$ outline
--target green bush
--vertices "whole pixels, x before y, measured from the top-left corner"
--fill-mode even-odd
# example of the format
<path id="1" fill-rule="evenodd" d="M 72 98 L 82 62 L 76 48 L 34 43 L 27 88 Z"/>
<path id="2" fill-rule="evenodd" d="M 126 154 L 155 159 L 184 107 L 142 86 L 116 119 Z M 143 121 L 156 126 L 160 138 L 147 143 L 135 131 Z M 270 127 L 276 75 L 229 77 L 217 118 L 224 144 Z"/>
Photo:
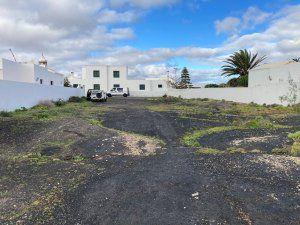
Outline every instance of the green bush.
<path id="1" fill-rule="evenodd" d="M 69 98 L 69 102 L 76 103 L 80 103 L 86 101 L 86 98 L 85 97 L 81 97 L 73 96 Z"/>
<path id="2" fill-rule="evenodd" d="M 66 103 L 66 102 L 62 100 L 60 100 L 53 103 L 58 107 L 61 107 L 67 104 Z"/>
<path id="3" fill-rule="evenodd" d="M 289 134 L 288 137 L 289 138 L 295 141 L 300 141 L 300 131 L 297 131 L 297 132 Z"/>
<path id="4" fill-rule="evenodd" d="M 294 142 L 294 144 L 292 146 L 291 151 L 291 155 L 295 157 L 300 157 L 300 142 Z"/>
<path id="5" fill-rule="evenodd" d="M 215 149 L 209 148 L 202 148 L 204 149 L 200 149 L 196 150 L 195 154 L 198 155 L 216 155 L 223 154 L 226 152 Z"/>
<path id="6" fill-rule="evenodd" d="M 290 155 L 291 153 L 291 149 L 288 147 L 284 147 L 282 148 L 276 148 L 272 150 L 272 154 L 279 155 Z"/>
<path id="7" fill-rule="evenodd" d="M 10 112 L 4 111 L 0 111 L 0 117 L 11 117 L 12 115 L 12 113 Z"/>
<path id="8" fill-rule="evenodd" d="M 271 122 L 271 121 L 260 116 L 252 120 L 248 121 L 244 124 L 245 127 L 250 129 L 254 129 L 269 128 L 269 129 L 277 127 L 275 126 L 277 125 Z"/>

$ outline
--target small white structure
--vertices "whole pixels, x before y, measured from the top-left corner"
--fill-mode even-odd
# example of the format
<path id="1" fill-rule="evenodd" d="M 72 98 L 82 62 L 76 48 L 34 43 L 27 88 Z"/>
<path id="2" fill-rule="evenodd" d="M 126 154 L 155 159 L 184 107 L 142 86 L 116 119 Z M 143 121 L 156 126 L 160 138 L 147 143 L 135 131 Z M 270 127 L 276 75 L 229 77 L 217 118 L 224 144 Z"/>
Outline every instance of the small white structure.
<path id="1" fill-rule="evenodd" d="M 131 96 L 149 96 L 147 97 L 156 96 L 161 96 L 165 94 L 167 90 L 168 86 L 167 78 L 158 78 L 136 79 L 128 79 L 128 66 L 110 66 L 94 65 L 92 66 L 85 66 L 82 70 L 82 78 L 80 79 L 75 76 L 69 76 L 68 78 L 73 87 L 84 86 L 86 92 L 90 89 L 97 89 L 107 91 L 111 90 L 113 88 L 119 87 L 123 88 L 128 91 Z"/>
<path id="2" fill-rule="evenodd" d="M 37 65 L 32 62 L 23 63 L 15 62 L 5 59 L 0 59 L 0 80 L 12 81 L 29 83 L 33 83 L 42 85 L 57 86 L 63 86 L 64 79 L 64 75 L 56 72 L 54 70 L 47 68 L 47 61 L 44 57 L 39 61 L 39 65 Z"/>
<path id="3" fill-rule="evenodd" d="M 265 64 L 251 70 L 249 74 L 249 87 L 267 86 L 281 84 L 289 84 L 289 81 L 292 80 L 296 83 L 300 83 L 300 62 L 288 61 L 290 62 L 282 62 L 267 64 Z"/>

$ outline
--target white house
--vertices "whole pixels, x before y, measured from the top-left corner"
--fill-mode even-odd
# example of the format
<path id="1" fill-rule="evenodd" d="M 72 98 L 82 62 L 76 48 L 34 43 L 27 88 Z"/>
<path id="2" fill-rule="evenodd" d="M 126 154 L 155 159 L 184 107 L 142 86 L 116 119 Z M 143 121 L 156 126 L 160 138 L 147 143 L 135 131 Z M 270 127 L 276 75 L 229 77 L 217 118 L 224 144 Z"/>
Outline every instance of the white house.
<path id="1" fill-rule="evenodd" d="M 291 79 L 296 83 L 300 83 L 300 63 L 298 62 L 291 61 L 287 62 L 280 62 L 268 64 L 264 64 L 258 67 L 251 70 L 249 74 L 249 87 L 266 86 L 282 84 L 288 84 Z"/>
<path id="2" fill-rule="evenodd" d="M 81 86 L 81 85 L 85 87 L 85 92 L 89 89 L 100 89 L 106 91 L 108 91 L 115 87 L 119 87 L 123 88 L 129 92 L 133 96 L 145 96 L 146 94 L 150 97 L 152 95 L 162 96 L 167 91 L 168 85 L 167 78 L 158 78 L 136 79 L 128 79 L 128 66 L 110 66 L 94 65 L 92 66 L 85 66 L 82 70 L 82 78 L 80 79 L 75 76 L 69 76 L 68 78 L 70 82 L 74 87 Z"/>
<path id="3" fill-rule="evenodd" d="M 37 65 L 32 62 L 21 63 L 19 62 L 15 62 L 5 59 L 0 59 L 0 80 L 12 81 L 28 83 L 34 83 L 42 85 L 59 86 L 63 86 L 64 80 L 64 75 L 56 72 L 53 70 L 47 67 L 47 61 L 44 57 L 39 61 L 39 65 Z"/>

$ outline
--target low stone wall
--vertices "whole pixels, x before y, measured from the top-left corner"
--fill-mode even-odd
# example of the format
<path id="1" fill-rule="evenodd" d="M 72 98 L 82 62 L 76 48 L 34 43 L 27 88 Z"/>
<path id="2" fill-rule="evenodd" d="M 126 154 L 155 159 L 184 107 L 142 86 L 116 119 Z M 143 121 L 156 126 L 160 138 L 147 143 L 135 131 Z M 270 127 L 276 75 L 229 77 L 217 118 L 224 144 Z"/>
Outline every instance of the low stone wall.
<path id="1" fill-rule="evenodd" d="M 50 86 L 20 82 L 0 80 L 0 111 L 12 111 L 19 108 L 24 107 L 28 108 L 33 106 L 44 100 L 49 100 L 56 101 L 60 99 L 67 100 L 72 96 L 83 96 L 83 90 L 81 89 L 69 88 L 57 86 Z"/>

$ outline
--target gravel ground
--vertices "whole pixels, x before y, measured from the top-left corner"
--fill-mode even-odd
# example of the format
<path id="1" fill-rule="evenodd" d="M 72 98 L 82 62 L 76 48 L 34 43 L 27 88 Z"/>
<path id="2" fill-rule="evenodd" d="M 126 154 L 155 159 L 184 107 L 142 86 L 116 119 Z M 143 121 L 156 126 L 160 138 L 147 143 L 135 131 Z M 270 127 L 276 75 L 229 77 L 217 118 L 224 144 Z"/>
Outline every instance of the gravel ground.
<path id="1" fill-rule="evenodd" d="M 0 170 L 1 174 L 14 176 L 23 181 L 22 185 L 1 178 L 0 189 L 6 187 L 15 188 L 15 196 L 8 197 L 0 193 L 0 224 L 76 224 L 80 225 L 107 224 L 145 224 L 149 225 L 202 224 L 291 224 L 300 225 L 300 158 L 259 154 L 196 155 L 194 148 L 185 147 L 181 142 L 182 136 L 191 129 L 203 129 L 211 127 L 230 125 L 233 119 L 229 116 L 214 115 L 209 117 L 198 115 L 188 118 L 182 116 L 177 112 L 166 112 L 150 111 L 147 106 L 158 104 L 144 99 L 126 98 L 114 98 L 105 103 L 99 103 L 98 107 L 105 107 L 109 109 L 102 119 L 105 127 L 91 125 L 79 119 L 61 120 L 52 123 L 12 121 L 4 121 L 0 123 L 0 149 L 10 146 L 15 152 L 26 151 L 42 141 L 63 137 L 74 139 L 67 152 L 64 147 L 56 148 L 42 147 L 42 153 L 48 155 L 59 155 L 63 161 L 56 161 L 56 164 L 47 164 L 41 167 L 27 168 L 20 166 L 14 170 L 10 169 L 5 158 L 1 159 Z M 222 150 L 233 144 L 246 148 L 261 148 L 267 152 L 274 147 L 289 143 L 285 135 L 289 130 L 282 129 L 270 132 L 262 130 L 241 132 L 229 131 L 202 137 L 200 142 L 208 147 L 215 147 Z M 20 217 L 15 220 L 4 220 L 1 216 L 4 211 L 9 211 L 14 204 L 23 203 L 30 200 L 32 193 L 45 185 L 51 190 L 56 185 L 50 185 L 52 179 L 60 180 L 64 193 L 51 218 L 44 217 L 37 212 Z M 70 192 L 68 180 L 72 180 L 77 173 L 86 175 Z M 18 123 L 34 128 L 31 132 L 12 129 Z M 76 162 L 68 159 L 79 154 L 87 160 Z M 155 137 L 155 139 L 133 134 L 130 132 Z M 286 118 L 284 124 L 293 124 L 290 119 Z M 258 138 L 259 142 L 251 142 L 252 138 Z M 43 183 L 46 176 L 52 178 Z M 159 139 L 165 142 L 164 147 Z M 51 200 L 49 204 L 57 204 Z"/>

